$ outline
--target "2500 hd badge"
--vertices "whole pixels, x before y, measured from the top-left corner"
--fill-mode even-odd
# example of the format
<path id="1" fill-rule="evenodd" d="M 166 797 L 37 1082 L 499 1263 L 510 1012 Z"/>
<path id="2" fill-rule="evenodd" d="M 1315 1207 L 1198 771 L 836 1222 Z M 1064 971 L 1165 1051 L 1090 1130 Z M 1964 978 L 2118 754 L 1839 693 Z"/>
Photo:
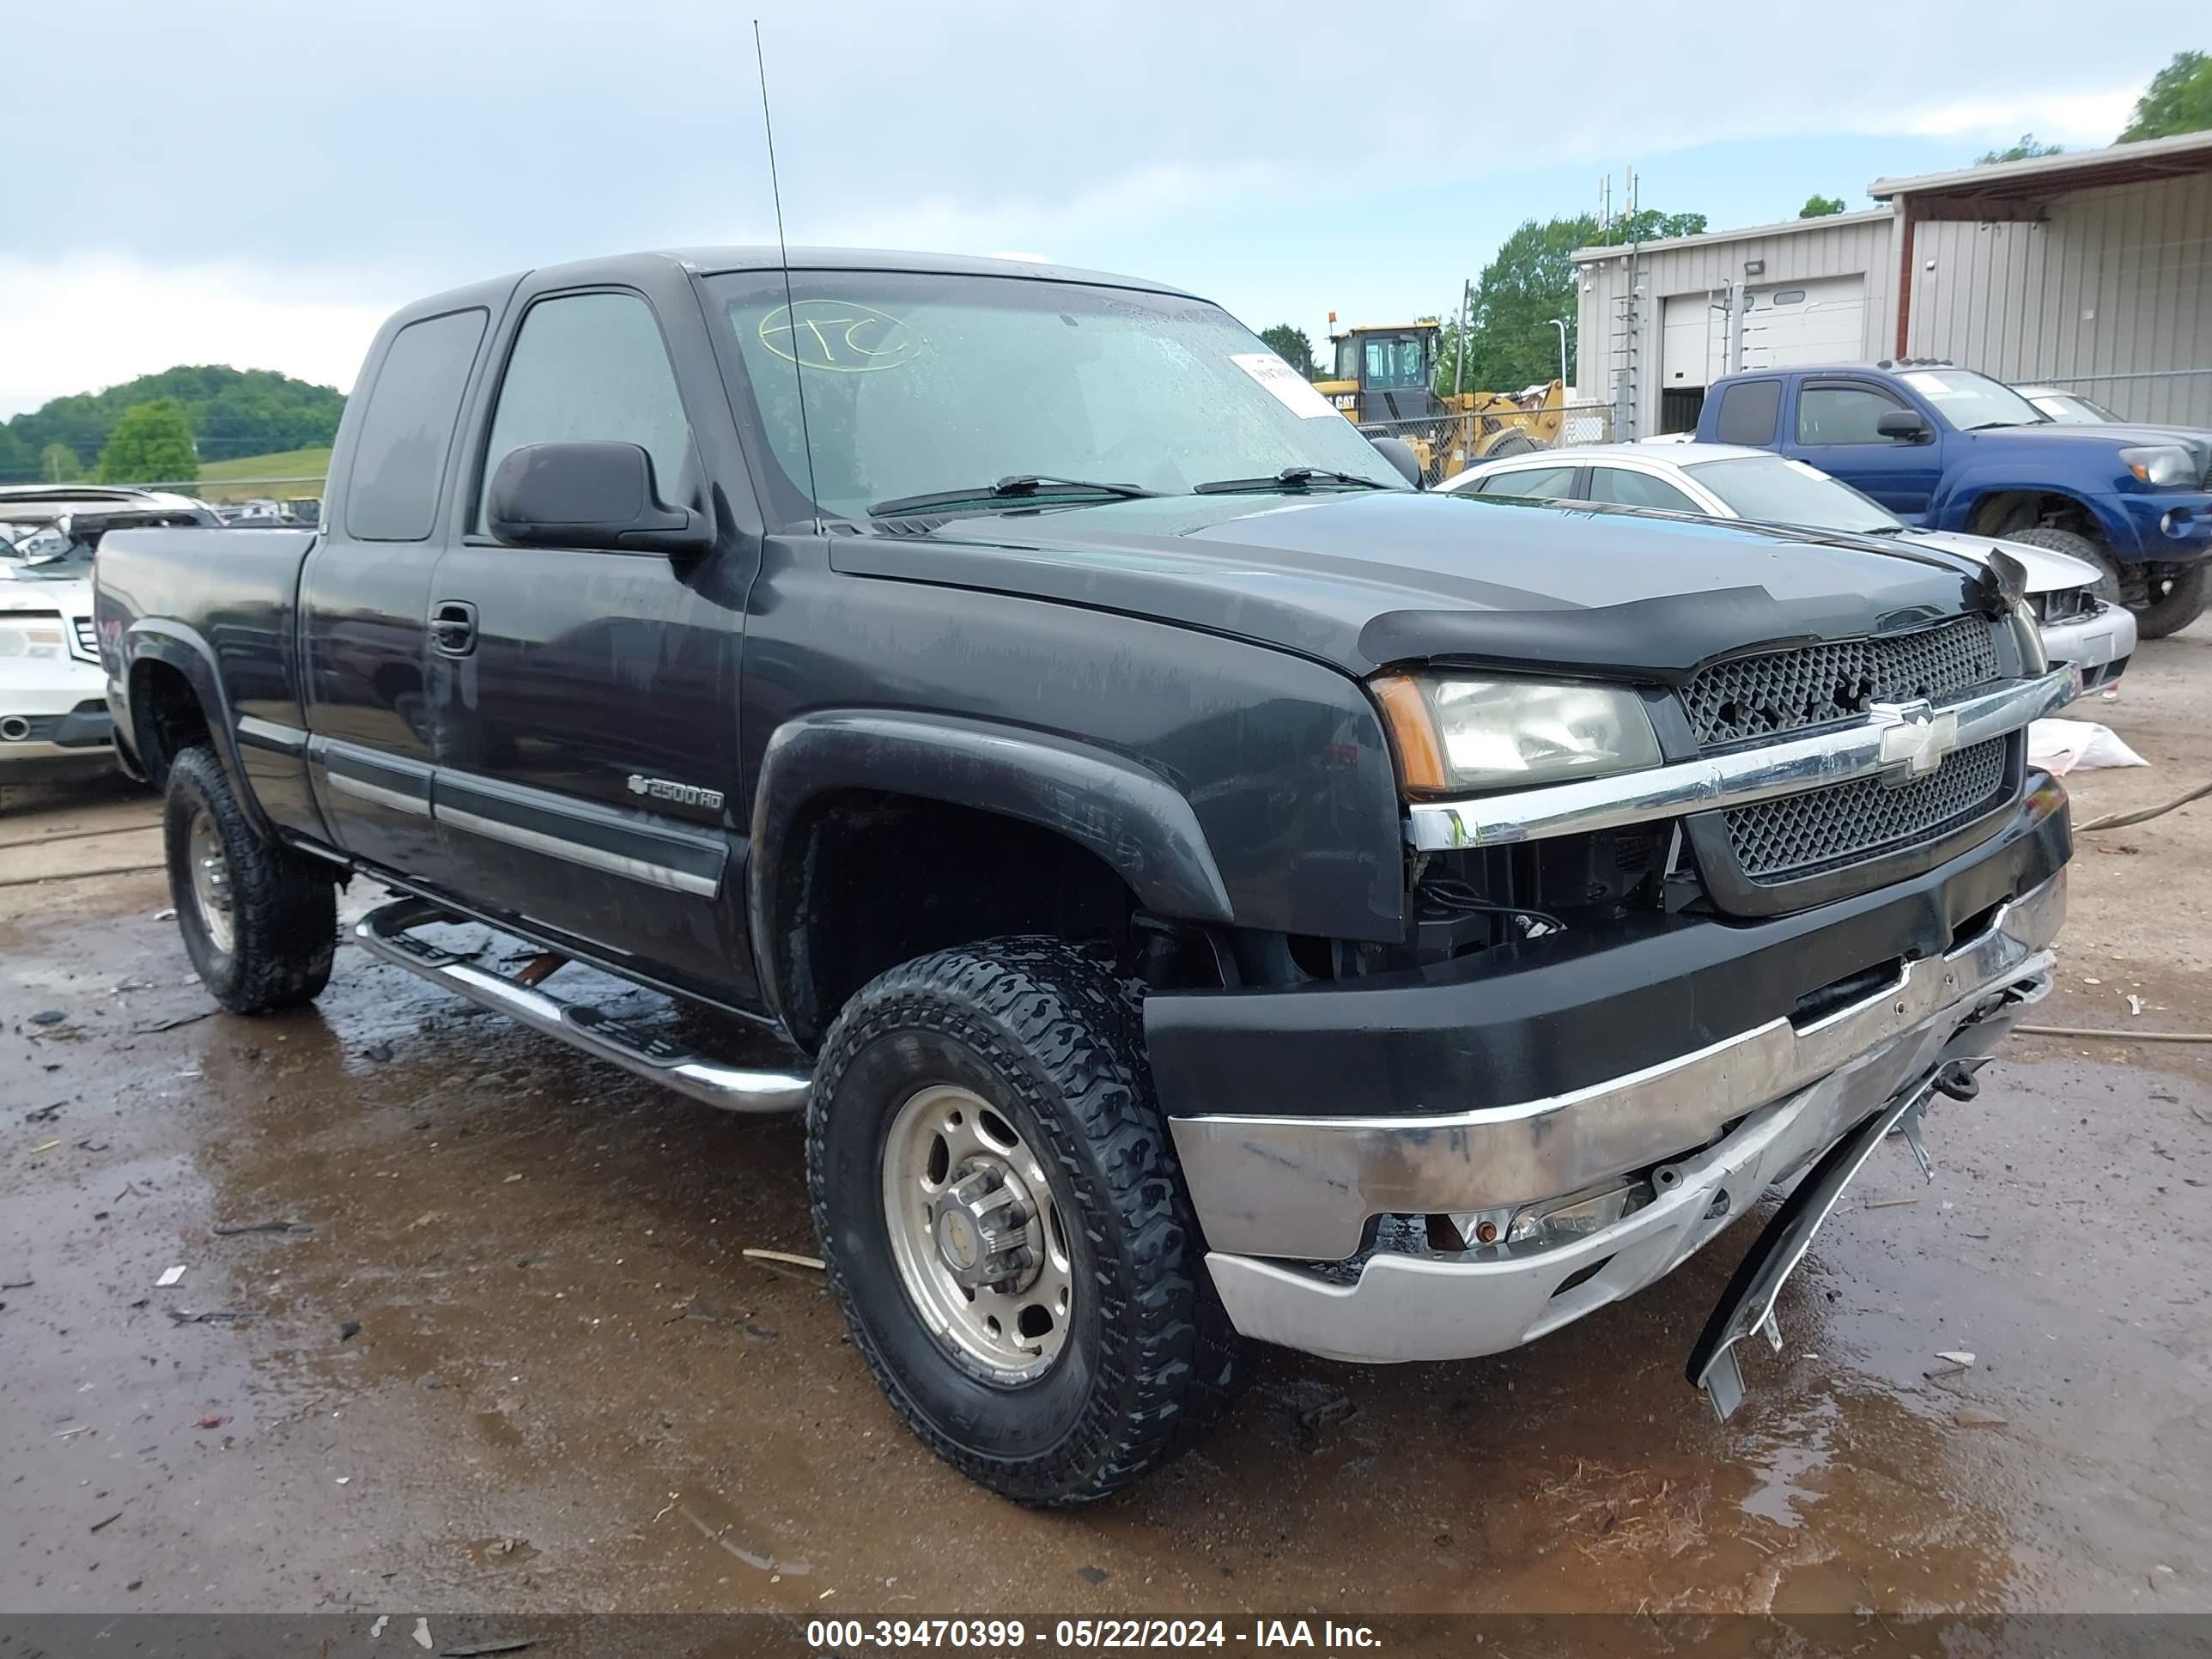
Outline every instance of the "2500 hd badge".
<path id="1" fill-rule="evenodd" d="M 185 948 L 222 1006 L 257 1015 L 312 1000 L 333 972 L 337 890 L 354 877 L 397 895 L 354 925 L 362 952 L 736 1116 L 803 1112 L 812 1222 L 858 1357 L 930 1449 L 988 1488 L 1034 1505 L 1094 1501 L 1167 1462 L 1231 1407 L 1263 1342 L 1356 1362 L 1444 1360 L 1511 1351 L 1657 1281 L 1788 1185 L 1685 1367 L 1723 1413 L 1746 1386 L 1742 1339 L 1776 1329 L 1776 1295 L 1841 1191 L 1893 1127 L 1922 1137 L 2050 983 L 2071 847 L 2063 790 L 2027 762 L 2027 726 L 2074 694 L 2005 572 L 1936 548 L 1606 507 L 1527 507 L 1419 489 L 1419 461 L 1284 380 L 1252 333 L 1207 301 L 1157 283 L 983 259 L 740 248 L 617 258 L 501 277 L 408 306 L 380 331 L 343 417 L 319 528 L 112 531 L 97 561 L 97 640 L 120 754 L 166 792 L 167 851 Z M 713 1018 L 647 1020 L 571 962 Z M 485 926 L 528 945 L 526 969 L 496 973 Z"/>

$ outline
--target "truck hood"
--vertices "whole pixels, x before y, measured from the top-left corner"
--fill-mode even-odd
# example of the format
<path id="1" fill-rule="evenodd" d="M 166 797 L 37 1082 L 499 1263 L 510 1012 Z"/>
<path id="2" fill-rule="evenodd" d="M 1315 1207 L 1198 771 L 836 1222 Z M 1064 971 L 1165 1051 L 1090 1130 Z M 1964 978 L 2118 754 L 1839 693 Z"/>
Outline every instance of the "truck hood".
<path id="1" fill-rule="evenodd" d="M 1905 538 L 1919 545 L 1956 553 L 1986 566 L 1993 551 L 2002 550 L 2019 562 L 2027 573 L 2026 592 L 2037 593 L 2094 586 L 2100 580 L 2100 573 L 2085 561 L 2054 550 L 2018 542 L 1957 532 L 1913 530 Z"/>
<path id="2" fill-rule="evenodd" d="M 1431 659 L 1571 669 L 1671 682 L 1707 661 L 1750 647 L 1867 636 L 2002 606 L 1983 567 L 1945 549 L 1610 509 L 1504 502 L 1473 496 L 1394 490 L 1286 495 L 1179 496 L 930 520 L 887 520 L 832 541 L 832 565 L 846 574 L 1016 594 L 1167 621 L 1293 651 L 1361 676 L 1389 663 Z"/>
<path id="3" fill-rule="evenodd" d="M 62 612 L 71 616 L 92 614 L 92 583 L 81 565 L 67 574 L 44 574 L 39 569 L 0 571 L 0 612 Z"/>
<path id="4" fill-rule="evenodd" d="M 2067 455 L 2111 454 L 2124 447 L 2176 445 L 2193 453 L 2199 461 L 2199 477 L 2206 462 L 2212 461 L 2212 431 L 2132 425 L 2053 422 L 2046 424 L 1979 428 L 1960 434 L 1979 444 L 2027 445 L 2030 454 L 2049 453 L 2055 459 Z"/>

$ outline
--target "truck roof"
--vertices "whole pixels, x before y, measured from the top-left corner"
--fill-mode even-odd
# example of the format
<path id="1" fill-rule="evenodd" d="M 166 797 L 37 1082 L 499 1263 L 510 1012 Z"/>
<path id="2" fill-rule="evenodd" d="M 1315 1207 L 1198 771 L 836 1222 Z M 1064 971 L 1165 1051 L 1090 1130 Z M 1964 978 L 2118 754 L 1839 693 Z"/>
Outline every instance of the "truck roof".
<path id="1" fill-rule="evenodd" d="M 786 264 L 784 253 L 774 246 L 726 246 L 647 251 L 601 257 L 509 274 L 428 296 L 406 306 L 399 314 L 410 317 L 434 314 L 507 293 L 526 276 L 584 283 L 618 280 L 647 268 L 673 265 L 697 275 L 780 269 Z M 788 252 L 788 265 L 794 270 L 896 271 L 947 275 L 1000 276 L 1113 287 L 1198 299 L 1204 296 L 1146 279 L 1040 262 L 893 250 L 793 246 Z"/>

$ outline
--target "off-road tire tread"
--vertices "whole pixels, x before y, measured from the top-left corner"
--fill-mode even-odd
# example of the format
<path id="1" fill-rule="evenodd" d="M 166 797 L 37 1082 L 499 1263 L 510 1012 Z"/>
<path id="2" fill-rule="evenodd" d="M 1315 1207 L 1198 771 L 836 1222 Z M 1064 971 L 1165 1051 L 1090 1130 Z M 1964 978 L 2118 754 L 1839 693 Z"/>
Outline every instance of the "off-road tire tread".
<path id="1" fill-rule="evenodd" d="M 1173 1459 L 1227 1408 L 1240 1374 L 1234 1335 L 1205 1274 L 1199 1235 L 1152 1087 L 1133 1000 L 1107 966 L 1054 938 L 1012 936 L 930 953 L 883 973 L 847 1002 L 825 1039 L 807 1115 L 807 1154 L 812 1214 L 831 1289 L 845 1311 L 854 1344 L 886 1395 L 940 1458 L 980 1484 L 1033 1507 L 1067 1507 L 1100 1500 Z M 981 1455 L 947 1438 L 915 1407 L 860 1316 L 836 1249 L 824 1180 L 825 1139 L 843 1073 L 854 1058 L 878 1038 L 912 1029 L 933 1030 L 967 1046 L 1015 1085 L 1045 1133 L 1077 1206 L 1063 1220 L 1083 1228 L 1099 1261 L 1119 1262 L 1130 1285 L 1123 1297 L 1103 1271 L 1087 1286 L 1099 1330 L 1097 1382 L 1076 1426 L 1046 1456 L 1018 1462 Z M 895 1272 L 888 1261 L 860 1265 L 861 1271 Z"/>
<path id="2" fill-rule="evenodd" d="M 324 989 L 331 975 L 337 940 L 336 880 L 325 866 L 260 836 L 246 816 L 213 746 L 200 744 L 184 749 L 171 763 L 162 822 L 172 899 L 181 921 L 193 905 L 189 863 L 190 829 L 196 805 L 205 804 L 222 839 L 234 899 L 234 947 L 228 984 L 203 981 L 219 1004 L 230 1012 L 245 1015 L 270 1012 L 308 1004 Z"/>

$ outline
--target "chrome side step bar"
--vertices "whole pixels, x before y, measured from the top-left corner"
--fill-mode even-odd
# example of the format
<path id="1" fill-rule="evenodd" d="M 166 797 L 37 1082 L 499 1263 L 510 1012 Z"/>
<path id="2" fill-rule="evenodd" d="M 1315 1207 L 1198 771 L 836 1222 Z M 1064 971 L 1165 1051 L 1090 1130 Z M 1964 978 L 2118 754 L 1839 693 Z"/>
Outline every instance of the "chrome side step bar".
<path id="1" fill-rule="evenodd" d="M 738 1069 L 683 1050 L 665 1038 L 583 1005 L 563 1001 L 533 986 L 485 969 L 412 934 L 410 930 L 432 923 L 465 921 L 425 900 L 408 898 L 380 907 L 356 924 L 352 936 L 369 953 L 500 1013 L 573 1044 L 596 1057 L 716 1107 L 748 1115 L 793 1113 L 804 1108 L 811 1085 L 810 1073 Z"/>

